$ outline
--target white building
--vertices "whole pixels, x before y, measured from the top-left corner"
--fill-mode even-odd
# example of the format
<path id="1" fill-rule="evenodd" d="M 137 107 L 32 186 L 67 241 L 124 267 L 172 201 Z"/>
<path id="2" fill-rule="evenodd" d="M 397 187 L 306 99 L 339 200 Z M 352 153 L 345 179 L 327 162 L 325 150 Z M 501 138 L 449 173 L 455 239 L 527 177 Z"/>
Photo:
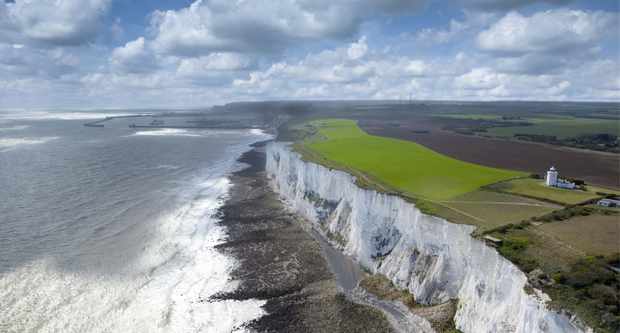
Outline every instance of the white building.
<path id="1" fill-rule="evenodd" d="M 555 185 L 555 187 L 569 189 L 574 189 L 576 186 L 576 184 L 572 182 L 561 179 L 558 179 Z"/>
<path id="2" fill-rule="evenodd" d="M 548 186 L 556 186 L 558 179 L 558 173 L 555 168 L 553 166 L 547 171 L 545 179 L 545 184 Z"/>
<path id="3" fill-rule="evenodd" d="M 615 199 L 611 199 L 607 198 L 608 199 L 602 199 L 598 201 L 598 205 L 606 207 L 620 207 L 620 200 Z"/>
<path id="4" fill-rule="evenodd" d="M 557 170 L 552 166 L 547 172 L 546 174 L 545 181 L 546 186 L 562 188 L 567 189 L 574 189 L 576 188 L 576 184 L 572 182 L 565 180 L 559 178 L 559 174 Z"/>

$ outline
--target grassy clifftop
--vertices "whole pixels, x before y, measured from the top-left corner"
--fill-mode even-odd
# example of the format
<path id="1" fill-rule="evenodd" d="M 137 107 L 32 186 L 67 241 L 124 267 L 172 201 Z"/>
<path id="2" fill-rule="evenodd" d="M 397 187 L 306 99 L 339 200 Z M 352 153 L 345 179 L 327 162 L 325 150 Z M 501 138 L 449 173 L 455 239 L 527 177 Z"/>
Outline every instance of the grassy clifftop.
<path id="1" fill-rule="evenodd" d="M 498 251 L 527 274 L 531 284 L 544 291 L 552 298 L 551 306 L 569 310 L 599 332 L 618 332 L 620 325 L 618 274 L 609 267 L 620 267 L 618 249 L 618 211 L 589 206 L 588 202 L 607 193 L 616 194 L 617 192 L 590 186 L 582 191 L 546 187 L 538 180 L 525 177 L 524 173 L 485 167 L 451 158 L 412 142 L 370 135 L 362 131 L 353 120 L 330 119 L 298 124 L 292 131 L 296 149 L 306 159 L 356 175 L 359 185 L 397 194 L 415 201 L 418 207 L 427 213 L 442 217 L 452 222 L 477 225 L 476 235 L 490 234 L 499 240 Z M 398 293 L 387 296 L 403 297 Z"/>
<path id="2" fill-rule="evenodd" d="M 482 186 L 513 178 L 526 176 L 521 172 L 486 167 L 457 160 L 435 152 L 418 144 L 412 142 L 370 135 L 360 129 L 353 120 L 330 119 L 310 122 L 308 132 L 312 134 L 303 141 L 302 146 L 310 155 L 314 154 L 335 166 L 339 166 L 346 170 L 356 171 L 383 185 L 409 197 L 431 200 L 446 200 L 477 189 Z"/>

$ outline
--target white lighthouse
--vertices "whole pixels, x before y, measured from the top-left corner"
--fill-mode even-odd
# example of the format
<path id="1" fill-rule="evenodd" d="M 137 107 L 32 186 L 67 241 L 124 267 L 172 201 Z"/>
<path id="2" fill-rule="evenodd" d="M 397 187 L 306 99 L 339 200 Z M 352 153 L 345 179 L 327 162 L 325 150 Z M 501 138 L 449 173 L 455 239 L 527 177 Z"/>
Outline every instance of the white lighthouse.
<path id="1" fill-rule="evenodd" d="M 546 174 L 545 183 L 548 186 L 556 186 L 558 181 L 558 173 L 555 168 L 555 167 L 552 166 L 547 172 Z"/>

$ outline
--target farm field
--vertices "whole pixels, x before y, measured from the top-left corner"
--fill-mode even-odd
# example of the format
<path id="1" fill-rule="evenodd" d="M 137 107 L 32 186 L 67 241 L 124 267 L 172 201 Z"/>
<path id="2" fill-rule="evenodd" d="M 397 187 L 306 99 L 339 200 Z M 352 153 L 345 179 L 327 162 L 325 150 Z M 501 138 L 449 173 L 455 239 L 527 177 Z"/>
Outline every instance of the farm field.
<path id="1" fill-rule="evenodd" d="M 551 145 L 569 147 L 579 149 L 612 153 L 620 153 L 617 138 L 620 133 L 620 118 L 612 113 L 583 112 L 578 115 L 574 114 L 554 114 L 542 111 L 537 114 L 533 112 L 498 112 L 484 113 L 476 112 L 469 114 L 449 112 L 435 114 L 430 117 L 440 124 L 441 129 L 464 135 L 542 143 Z"/>
<path id="2" fill-rule="evenodd" d="M 572 190 L 547 187 L 541 179 L 522 178 L 504 182 L 502 182 L 489 186 L 490 189 L 506 193 L 516 194 L 539 199 L 551 201 L 567 205 L 571 205 L 576 204 L 599 197 L 595 192 L 601 188 L 588 189 L 588 191 Z"/>
<path id="3" fill-rule="evenodd" d="M 577 117 L 566 115 L 553 115 L 547 114 L 543 116 L 526 115 L 516 116 L 510 118 L 510 114 L 476 113 L 467 114 L 455 113 L 436 114 L 435 117 L 442 118 L 468 121 L 469 120 L 484 120 L 499 121 L 510 124 L 512 122 L 524 122 L 532 124 L 531 126 L 511 126 L 503 127 L 499 126 L 486 129 L 483 134 L 489 136 L 511 138 L 516 134 L 525 134 L 555 136 L 559 139 L 564 139 L 583 135 L 604 133 L 613 135 L 617 135 L 620 131 L 620 119 L 600 118 L 591 117 L 587 118 L 583 117 Z M 502 118 L 508 116 L 509 118 Z"/>
<path id="4" fill-rule="evenodd" d="M 537 144 L 523 141 L 494 139 L 471 135 L 462 135 L 441 129 L 441 123 L 437 124 L 431 120 L 423 118 L 412 118 L 408 120 L 403 120 L 400 127 L 387 126 L 384 121 L 376 120 L 363 120 L 358 123 L 367 132 L 371 134 L 416 142 L 437 152 L 460 160 L 492 167 L 518 170 L 541 175 L 552 165 L 560 170 L 561 175 L 585 180 L 588 184 L 595 184 L 616 189 L 620 187 L 620 181 L 618 169 L 620 162 L 620 154 L 606 154 L 582 150 L 571 150 L 561 147 Z M 428 131 L 422 134 L 415 132 L 422 130 Z"/>
<path id="5" fill-rule="evenodd" d="M 525 118 L 522 120 L 534 124 L 531 126 L 498 127 L 488 129 L 484 134 L 499 137 L 512 137 L 516 134 L 529 134 L 555 136 L 560 139 L 579 136 L 583 135 L 605 133 L 605 134 L 618 135 L 620 128 L 619 120 L 565 117 L 549 117 L 547 118 Z"/>
<path id="6" fill-rule="evenodd" d="M 437 114 L 436 117 L 444 118 L 459 119 L 474 119 L 495 120 L 500 120 L 502 119 L 500 115 L 490 114 L 478 114 L 474 113 L 470 114 L 450 113 L 447 113 L 445 114 Z"/>
<path id="7" fill-rule="evenodd" d="M 356 171 L 409 197 L 430 200 L 446 200 L 476 190 L 482 186 L 517 177 L 524 177 L 524 173 L 520 172 L 486 167 L 453 159 L 412 142 L 370 135 L 360 129 L 354 120 L 335 120 L 312 121 L 310 124 L 316 131 L 312 137 L 304 140 L 303 147 L 347 170 Z"/>
<path id="8" fill-rule="evenodd" d="M 620 234 L 620 216 L 603 214 L 599 212 L 591 215 L 573 217 L 567 220 L 511 228 L 494 232 L 491 234 L 504 242 L 497 248 L 501 254 L 515 263 L 526 273 L 539 268 L 539 273 L 553 280 L 554 283 L 543 286 L 543 290 L 552 298 L 551 305 L 571 310 L 594 327 L 596 332 L 616 332 L 610 328 L 618 325 L 618 317 L 607 317 L 606 310 L 617 311 L 617 304 L 608 301 L 618 291 L 618 282 L 608 265 L 617 261 L 619 251 L 618 238 Z M 615 323 L 610 325 L 610 320 Z"/>
<path id="9" fill-rule="evenodd" d="M 537 227 L 544 232 L 553 236 L 559 240 L 572 246 L 580 250 L 589 255 L 609 255 L 615 253 L 620 252 L 620 215 L 604 215 L 594 214 L 594 215 L 574 217 L 569 220 L 543 224 Z"/>
<path id="10" fill-rule="evenodd" d="M 510 223 L 518 223 L 524 220 L 528 220 L 533 217 L 543 215 L 560 208 L 561 206 L 528 198 L 508 194 L 482 190 L 478 190 L 455 197 L 449 200 L 439 202 L 440 206 L 436 212 L 438 215 L 446 217 L 451 221 L 477 225 L 480 232 Z"/>

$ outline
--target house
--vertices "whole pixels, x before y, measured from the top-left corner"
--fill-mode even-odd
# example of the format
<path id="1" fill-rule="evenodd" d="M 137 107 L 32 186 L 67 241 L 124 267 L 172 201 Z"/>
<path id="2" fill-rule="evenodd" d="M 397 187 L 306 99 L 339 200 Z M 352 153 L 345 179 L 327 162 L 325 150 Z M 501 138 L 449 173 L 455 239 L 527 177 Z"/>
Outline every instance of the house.
<path id="1" fill-rule="evenodd" d="M 483 238 L 490 244 L 493 246 L 498 246 L 502 244 L 502 240 L 489 235 L 485 235 Z"/>
<path id="2" fill-rule="evenodd" d="M 607 199 L 602 199 L 597 202 L 598 205 L 605 207 L 620 207 L 620 200 L 616 199 L 612 199 L 606 198 Z"/>
<path id="3" fill-rule="evenodd" d="M 555 187 L 567 189 L 575 189 L 576 185 L 575 183 L 567 181 L 562 179 L 558 179 L 555 185 Z"/>

